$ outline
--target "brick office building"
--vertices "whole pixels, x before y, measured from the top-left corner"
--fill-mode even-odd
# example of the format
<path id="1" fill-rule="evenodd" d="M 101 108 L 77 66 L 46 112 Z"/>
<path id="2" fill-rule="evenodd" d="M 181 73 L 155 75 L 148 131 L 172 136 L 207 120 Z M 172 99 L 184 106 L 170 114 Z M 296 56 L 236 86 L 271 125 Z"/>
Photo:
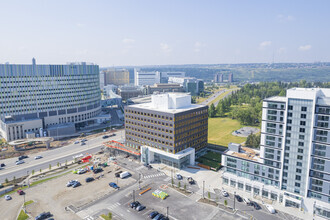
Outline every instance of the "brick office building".
<path id="1" fill-rule="evenodd" d="M 152 162 L 159 162 L 180 168 L 183 166 L 194 163 L 194 159 L 195 151 L 200 149 L 206 147 L 207 143 L 208 119 L 208 106 L 191 104 L 191 96 L 187 94 L 173 93 L 169 94 L 152 95 L 152 102 L 143 104 L 132 105 L 125 107 L 125 120 L 126 146 L 141 150 L 141 157 L 142 161 L 147 163 Z"/>

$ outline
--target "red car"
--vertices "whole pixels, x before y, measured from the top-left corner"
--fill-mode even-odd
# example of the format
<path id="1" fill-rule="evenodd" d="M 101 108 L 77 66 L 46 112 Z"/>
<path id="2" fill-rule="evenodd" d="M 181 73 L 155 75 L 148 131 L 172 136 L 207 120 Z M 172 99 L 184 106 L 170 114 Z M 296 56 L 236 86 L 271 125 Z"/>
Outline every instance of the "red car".
<path id="1" fill-rule="evenodd" d="M 18 190 L 17 193 L 20 195 L 24 195 L 26 193 L 22 190 Z"/>

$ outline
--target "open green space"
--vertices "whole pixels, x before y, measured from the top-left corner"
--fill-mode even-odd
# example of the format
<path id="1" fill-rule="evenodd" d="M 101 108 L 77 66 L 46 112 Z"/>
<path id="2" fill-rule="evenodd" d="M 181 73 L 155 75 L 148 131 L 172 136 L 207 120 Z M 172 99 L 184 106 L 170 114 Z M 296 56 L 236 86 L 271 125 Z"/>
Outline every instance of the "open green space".
<path id="1" fill-rule="evenodd" d="M 208 143 L 220 145 L 227 147 L 230 142 L 239 143 L 246 141 L 246 138 L 242 137 L 239 137 L 232 135 L 232 132 L 243 127 L 243 125 L 241 125 L 239 121 L 230 119 L 230 118 L 225 117 L 223 118 L 219 117 L 215 117 L 217 118 L 209 118 L 208 121 Z"/>
<path id="2" fill-rule="evenodd" d="M 32 200 L 30 200 L 26 202 L 25 201 L 24 206 L 26 206 L 33 203 L 35 201 Z"/>
<path id="3" fill-rule="evenodd" d="M 25 220 L 29 218 L 29 217 L 22 209 L 17 219 L 18 220 Z"/>
<path id="4" fill-rule="evenodd" d="M 109 215 L 102 214 L 101 217 L 105 220 L 112 220 L 112 214 L 110 213 L 107 214 Z"/>
<path id="5" fill-rule="evenodd" d="M 209 152 L 202 156 L 195 160 L 200 163 L 211 167 L 217 170 L 221 167 L 220 162 L 221 164 L 221 155 L 222 154 L 210 151 Z"/>

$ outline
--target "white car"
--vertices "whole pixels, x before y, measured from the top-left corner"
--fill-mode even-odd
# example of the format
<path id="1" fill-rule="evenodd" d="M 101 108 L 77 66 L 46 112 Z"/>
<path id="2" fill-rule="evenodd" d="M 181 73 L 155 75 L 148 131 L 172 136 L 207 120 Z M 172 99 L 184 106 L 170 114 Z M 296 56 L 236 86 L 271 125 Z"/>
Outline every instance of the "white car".
<path id="1" fill-rule="evenodd" d="M 7 200 L 7 201 L 12 199 L 11 196 L 7 195 L 5 195 L 5 200 Z"/>
<path id="2" fill-rule="evenodd" d="M 222 194 L 224 197 L 228 197 L 230 195 L 224 190 L 222 190 Z"/>
<path id="3" fill-rule="evenodd" d="M 18 160 L 20 161 L 16 161 L 16 165 L 19 165 L 25 163 L 23 160 Z"/>
<path id="4" fill-rule="evenodd" d="M 271 214 L 275 214 L 276 211 L 273 207 L 273 206 L 266 204 L 265 206 L 267 209 Z"/>
<path id="5" fill-rule="evenodd" d="M 43 158 L 41 155 L 39 155 L 35 157 L 35 160 Z"/>
<path id="6" fill-rule="evenodd" d="M 74 144 L 79 144 L 79 141 L 75 141 Z"/>

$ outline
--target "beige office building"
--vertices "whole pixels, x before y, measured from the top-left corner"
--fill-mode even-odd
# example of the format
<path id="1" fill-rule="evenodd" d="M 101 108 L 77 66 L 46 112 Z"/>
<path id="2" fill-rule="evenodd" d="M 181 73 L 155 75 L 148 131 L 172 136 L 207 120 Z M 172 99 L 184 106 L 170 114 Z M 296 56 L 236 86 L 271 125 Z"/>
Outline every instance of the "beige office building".
<path id="1" fill-rule="evenodd" d="M 107 70 L 103 70 L 101 73 L 101 77 L 103 77 L 104 81 L 104 86 L 112 84 L 117 85 L 125 85 L 129 84 L 129 71 L 124 69 L 117 70 L 115 69 L 109 69 Z"/>

